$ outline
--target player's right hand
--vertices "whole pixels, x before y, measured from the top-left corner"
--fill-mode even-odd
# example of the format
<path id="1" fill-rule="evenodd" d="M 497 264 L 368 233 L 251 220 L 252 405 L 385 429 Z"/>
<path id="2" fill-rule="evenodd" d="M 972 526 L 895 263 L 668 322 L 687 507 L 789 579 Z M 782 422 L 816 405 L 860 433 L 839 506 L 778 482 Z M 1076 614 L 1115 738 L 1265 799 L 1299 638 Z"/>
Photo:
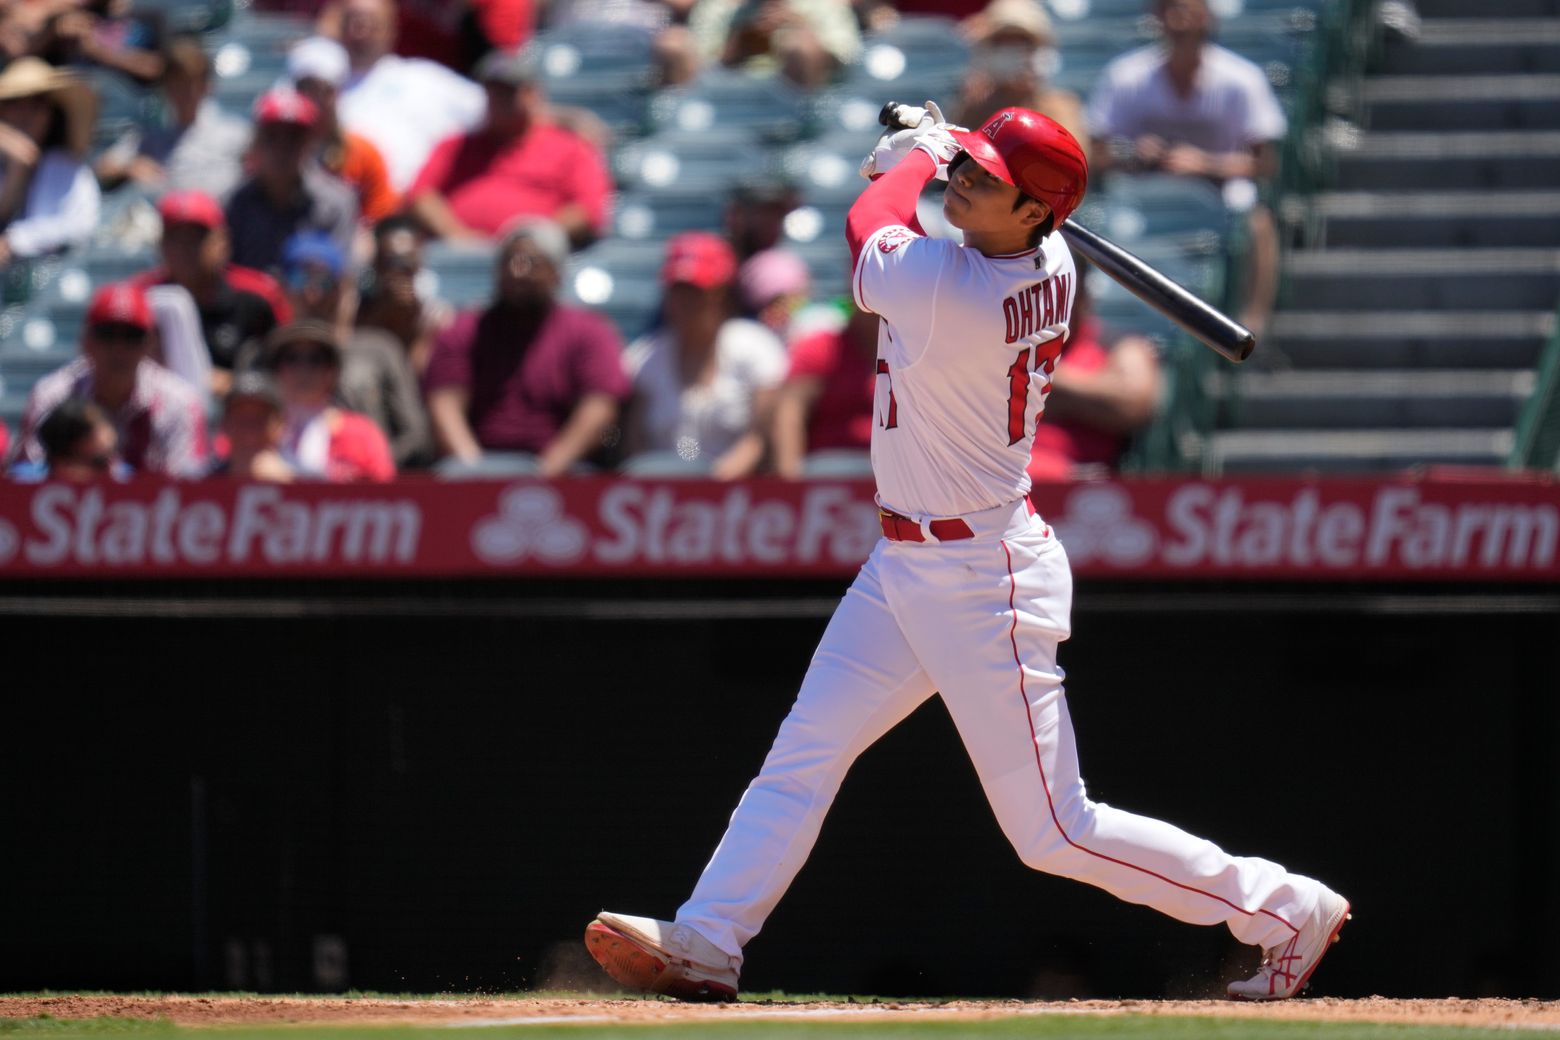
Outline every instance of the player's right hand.
<path id="1" fill-rule="evenodd" d="M 938 179 L 946 179 L 946 165 L 960 149 L 947 131 L 953 126 L 946 121 L 937 102 L 928 100 L 923 108 L 904 104 L 895 107 L 895 120 L 905 128 L 885 132 L 872 152 L 862 162 L 859 169 L 861 176 L 872 179 L 893 169 L 912 151 L 920 146 L 938 161 Z"/>

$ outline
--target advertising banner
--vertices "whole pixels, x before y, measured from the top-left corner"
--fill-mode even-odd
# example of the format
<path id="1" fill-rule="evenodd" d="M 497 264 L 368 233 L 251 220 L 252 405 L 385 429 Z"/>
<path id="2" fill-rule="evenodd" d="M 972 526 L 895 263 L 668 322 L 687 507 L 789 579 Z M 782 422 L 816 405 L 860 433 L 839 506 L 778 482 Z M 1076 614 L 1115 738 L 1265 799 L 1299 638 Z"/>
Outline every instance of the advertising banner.
<path id="1" fill-rule="evenodd" d="M 182 483 L 0 484 L 0 577 L 232 577 L 682 576 L 823 577 L 851 575 L 881 537 L 872 485 L 866 481 L 751 481 L 738 483 L 610 478 L 451 482 L 411 478 L 378 485 Z M 1212 480 L 1179 477 L 1037 486 L 1031 496 L 1041 516 L 1056 527 L 1079 577 L 1322 580 L 1560 580 L 1560 484 L 1530 480 Z"/>

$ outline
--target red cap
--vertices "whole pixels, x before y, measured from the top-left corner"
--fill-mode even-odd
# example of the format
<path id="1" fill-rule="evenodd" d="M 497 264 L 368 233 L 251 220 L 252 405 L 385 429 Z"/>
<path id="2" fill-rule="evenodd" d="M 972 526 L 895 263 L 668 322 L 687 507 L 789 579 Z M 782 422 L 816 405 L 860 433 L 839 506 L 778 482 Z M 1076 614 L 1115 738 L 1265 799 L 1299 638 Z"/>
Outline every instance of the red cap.
<path id="1" fill-rule="evenodd" d="M 997 112 L 977 131 L 952 130 L 951 134 L 960 146 L 986 171 L 1048 205 L 1055 215 L 1055 222 L 1058 227 L 1080 203 L 1086 190 L 1088 177 L 1087 159 L 1081 146 L 1065 128 L 1048 117 L 1024 108 L 1010 107 Z"/>
<path id="2" fill-rule="evenodd" d="M 87 326 L 107 324 L 125 324 L 148 330 L 152 327 L 153 321 L 150 307 L 143 292 L 139 287 L 127 282 L 107 284 L 99 288 L 91 300 L 86 316 Z"/>
<path id="3" fill-rule="evenodd" d="M 203 192 L 192 190 L 170 192 L 162 197 L 158 205 L 158 211 L 165 226 L 177 223 L 187 223 L 199 225 L 208 229 L 215 229 L 225 226 L 225 218 L 222 208 L 213 197 Z"/>
<path id="4" fill-rule="evenodd" d="M 690 231 L 675 236 L 668 243 L 661 277 L 667 286 L 680 282 L 692 284 L 702 289 L 710 289 L 731 283 L 737 271 L 737 260 L 732 247 L 720 236 L 708 232 Z"/>
<path id="5" fill-rule="evenodd" d="M 313 126 L 318 116 L 318 110 L 311 100 L 295 91 L 279 89 L 274 89 L 262 95 L 256 102 L 254 108 L 254 117 L 257 123 L 288 123 L 308 127 Z"/>

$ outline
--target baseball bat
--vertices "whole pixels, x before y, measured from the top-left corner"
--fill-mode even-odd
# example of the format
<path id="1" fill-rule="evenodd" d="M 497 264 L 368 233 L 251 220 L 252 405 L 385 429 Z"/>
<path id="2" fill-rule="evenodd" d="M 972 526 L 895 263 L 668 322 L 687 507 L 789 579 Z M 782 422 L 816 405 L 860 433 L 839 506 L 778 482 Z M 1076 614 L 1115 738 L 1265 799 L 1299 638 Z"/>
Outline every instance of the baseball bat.
<path id="1" fill-rule="evenodd" d="M 1247 359 L 1255 348 L 1255 336 L 1251 331 L 1121 246 L 1082 226 L 1068 217 L 1059 229 L 1069 244 L 1102 271 L 1145 303 L 1177 324 L 1200 342 L 1231 362 L 1239 363 Z M 879 122 L 886 127 L 905 128 L 917 125 L 922 109 L 889 101 L 880 112 Z M 916 114 L 916 122 L 907 121 L 910 114 Z"/>

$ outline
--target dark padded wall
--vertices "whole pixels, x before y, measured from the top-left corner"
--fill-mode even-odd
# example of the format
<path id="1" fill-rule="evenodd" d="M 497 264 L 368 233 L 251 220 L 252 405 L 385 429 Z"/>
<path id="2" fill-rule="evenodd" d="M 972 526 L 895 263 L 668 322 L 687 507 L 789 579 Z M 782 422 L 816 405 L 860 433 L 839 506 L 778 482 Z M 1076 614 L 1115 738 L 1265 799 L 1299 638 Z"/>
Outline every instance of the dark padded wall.
<path id="1" fill-rule="evenodd" d="M 576 940 L 597 909 L 669 916 L 692 883 L 779 722 L 825 621 L 819 616 L 709 620 L 360 616 L 12 617 L 3 620 L 11 661 L 0 767 L 0 988 L 341 988 L 454 992 L 595 983 Z M 1236 596 L 1214 611 L 1141 606 L 1083 587 L 1064 659 L 1086 778 L 1096 799 L 1169 819 L 1238 853 L 1263 855 L 1327 879 L 1356 902 L 1356 918 L 1317 983 L 1331 995 L 1554 995 L 1560 968 L 1550 935 L 1560 928 L 1559 622 L 1553 614 L 1256 609 Z M 911 994 L 1098 996 L 1210 995 L 1253 958 L 1220 930 L 1189 927 L 1022 867 L 999 834 L 945 711 L 934 701 L 865 755 L 847 782 L 810 863 L 748 954 L 748 989 Z"/>

